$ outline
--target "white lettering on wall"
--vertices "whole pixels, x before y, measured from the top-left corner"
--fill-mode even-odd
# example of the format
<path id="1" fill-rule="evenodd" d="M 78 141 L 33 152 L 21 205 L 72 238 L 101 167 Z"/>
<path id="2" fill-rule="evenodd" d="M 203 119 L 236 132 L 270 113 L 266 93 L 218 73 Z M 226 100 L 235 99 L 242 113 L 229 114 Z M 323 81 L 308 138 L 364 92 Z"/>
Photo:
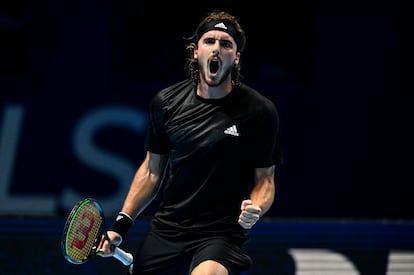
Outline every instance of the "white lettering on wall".
<path id="1" fill-rule="evenodd" d="M 292 256 L 296 264 L 296 275 L 330 275 L 334 274 L 349 275 L 359 275 L 359 273 L 356 269 L 352 262 L 344 255 L 327 249 L 289 249 L 289 252 Z"/>
<path id="2" fill-rule="evenodd" d="M 412 251 L 392 250 L 390 253 L 388 260 L 387 271 L 387 275 L 410 275 L 414 274 L 414 252 Z"/>
<path id="3" fill-rule="evenodd" d="M 10 104 L 5 106 L 0 127 L 0 214 L 12 214 L 16 213 L 33 214 L 53 214 L 55 209 L 55 200 L 53 196 L 41 195 L 26 195 L 22 196 L 14 195 L 12 196 L 9 192 L 12 181 L 15 161 L 17 156 L 22 126 L 23 126 L 25 109 L 23 105 L 15 104 Z"/>
<path id="4" fill-rule="evenodd" d="M 73 152 L 80 162 L 94 170 L 112 177 L 119 183 L 119 188 L 115 190 L 111 190 L 111 196 L 107 197 L 95 198 L 100 201 L 106 214 L 113 215 L 119 211 L 137 167 L 125 158 L 121 156 L 99 147 L 94 142 L 94 135 L 100 130 L 104 128 L 113 126 L 120 127 L 124 127 L 138 133 L 144 131 L 146 126 L 146 113 L 136 109 L 128 108 L 124 106 L 107 106 L 93 109 L 86 114 L 76 125 L 73 134 Z M 77 192 L 68 186 L 63 192 L 62 205 L 69 210 L 75 203 L 86 195 Z M 100 184 L 92 183 L 98 186 Z"/>

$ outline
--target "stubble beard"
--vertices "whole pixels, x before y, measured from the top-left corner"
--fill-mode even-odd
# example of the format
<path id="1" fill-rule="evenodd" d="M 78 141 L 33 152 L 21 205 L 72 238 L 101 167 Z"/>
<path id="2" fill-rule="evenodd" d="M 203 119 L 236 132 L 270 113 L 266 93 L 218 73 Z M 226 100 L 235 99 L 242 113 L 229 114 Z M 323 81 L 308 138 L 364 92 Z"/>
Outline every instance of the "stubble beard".
<path id="1" fill-rule="evenodd" d="M 208 72 L 206 72 L 202 66 L 199 66 L 200 74 L 202 79 L 208 86 L 215 87 L 219 86 L 227 80 L 233 68 L 231 67 L 227 68 L 221 75 L 221 78 L 220 76 L 216 77 L 217 76 L 212 77 L 208 80 L 207 81 L 207 76 Z"/>

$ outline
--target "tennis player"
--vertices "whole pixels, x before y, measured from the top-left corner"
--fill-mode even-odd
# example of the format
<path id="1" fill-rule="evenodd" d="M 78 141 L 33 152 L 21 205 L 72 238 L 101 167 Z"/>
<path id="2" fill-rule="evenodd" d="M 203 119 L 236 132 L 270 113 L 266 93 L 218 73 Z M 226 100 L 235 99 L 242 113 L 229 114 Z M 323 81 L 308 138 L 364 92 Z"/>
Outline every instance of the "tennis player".
<path id="1" fill-rule="evenodd" d="M 279 115 L 275 105 L 256 90 L 241 82 L 241 56 L 245 48 L 246 36 L 236 17 L 224 11 L 213 11 L 202 18 L 194 33 L 187 41 L 189 78 L 159 91 L 150 103 L 148 128 L 145 145 L 146 155 L 136 173 L 119 214 L 108 232 L 109 241 L 102 238 L 100 248 L 105 252 L 104 256 L 112 256 L 115 247 L 125 240 L 128 230 L 136 219 L 162 189 L 162 201 L 151 219 L 149 232 L 138 248 L 131 274 L 213 274 L 218 275 L 239 274 L 248 270 L 254 262 L 244 249 L 244 245 L 249 238 L 249 231 L 273 204 L 275 193 L 275 168 L 282 163 Z"/>

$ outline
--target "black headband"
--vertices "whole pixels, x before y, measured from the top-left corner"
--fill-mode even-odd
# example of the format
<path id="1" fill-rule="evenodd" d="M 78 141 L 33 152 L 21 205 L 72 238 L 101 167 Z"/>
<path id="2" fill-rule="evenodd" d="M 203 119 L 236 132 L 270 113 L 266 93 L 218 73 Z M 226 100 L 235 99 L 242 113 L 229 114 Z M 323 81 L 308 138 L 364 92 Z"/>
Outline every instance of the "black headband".
<path id="1" fill-rule="evenodd" d="M 232 36 L 236 43 L 238 47 L 240 50 L 240 46 L 241 38 L 234 25 L 217 20 L 213 20 L 213 21 L 208 22 L 203 25 L 197 29 L 197 38 L 196 36 L 197 41 L 200 39 L 203 34 L 209 31 L 214 30 L 219 30 L 227 33 Z"/>

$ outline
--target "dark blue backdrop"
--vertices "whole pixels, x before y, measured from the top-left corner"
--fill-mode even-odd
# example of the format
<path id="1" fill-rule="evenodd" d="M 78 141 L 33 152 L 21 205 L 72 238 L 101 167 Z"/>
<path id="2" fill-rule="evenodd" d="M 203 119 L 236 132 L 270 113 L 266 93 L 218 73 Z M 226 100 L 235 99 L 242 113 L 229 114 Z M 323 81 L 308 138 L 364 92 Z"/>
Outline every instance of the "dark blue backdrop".
<path id="1" fill-rule="evenodd" d="M 413 272 L 413 242 L 412 169 L 413 163 L 412 106 L 414 45 L 412 33 L 413 17 L 407 3 L 388 0 L 366 1 L 235 1 L 153 1 L 121 0 L 59 1 L 1 0 L 0 5 L 0 234 L 3 248 L 0 252 L 0 274 L 98 274 L 124 272 L 126 268 L 113 259 L 97 258 L 82 266 L 72 265 L 65 261 L 60 250 L 60 240 L 66 216 L 75 202 L 87 196 L 101 200 L 108 218 L 112 218 L 119 208 L 136 168 L 142 160 L 147 106 L 152 96 L 160 89 L 187 76 L 184 69 L 185 53 L 183 37 L 191 34 L 200 17 L 214 8 L 224 8 L 239 17 L 248 37 L 247 47 L 242 59 L 242 71 L 246 81 L 274 101 L 280 112 L 286 164 L 278 168 L 276 202 L 269 212 L 251 231 L 251 239 L 246 248 L 255 262 L 248 274 L 300 274 L 312 271 L 321 274 L 336 273 L 370 275 Z M 135 224 L 122 248 L 133 252 L 147 229 L 146 217 L 156 206 L 157 199 Z"/>
<path id="2" fill-rule="evenodd" d="M 412 182 L 412 149 L 410 129 L 412 115 L 409 92 L 413 90 L 412 78 L 413 44 L 407 29 L 412 20 L 401 3 L 390 1 L 285 1 L 267 2 L 213 1 L 197 4 L 188 1 L 159 3 L 154 1 L 16 1 L 6 0 L 0 4 L 0 172 L 0 214 L 37 215 L 64 215 L 77 199 L 88 195 L 102 199 L 109 214 L 118 210 L 133 173 L 143 157 L 143 133 L 147 106 L 155 91 L 187 76 L 184 69 L 185 53 L 183 37 L 191 34 L 200 16 L 214 8 L 224 8 L 238 16 L 247 33 L 247 48 L 242 60 L 242 70 L 245 81 L 273 100 L 278 106 L 282 123 L 285 157 L 285 165 L 278 169 L 276 202 L 269 213 L 270 217 L 304 218 L 413 219 L 410 189 Z"/>

